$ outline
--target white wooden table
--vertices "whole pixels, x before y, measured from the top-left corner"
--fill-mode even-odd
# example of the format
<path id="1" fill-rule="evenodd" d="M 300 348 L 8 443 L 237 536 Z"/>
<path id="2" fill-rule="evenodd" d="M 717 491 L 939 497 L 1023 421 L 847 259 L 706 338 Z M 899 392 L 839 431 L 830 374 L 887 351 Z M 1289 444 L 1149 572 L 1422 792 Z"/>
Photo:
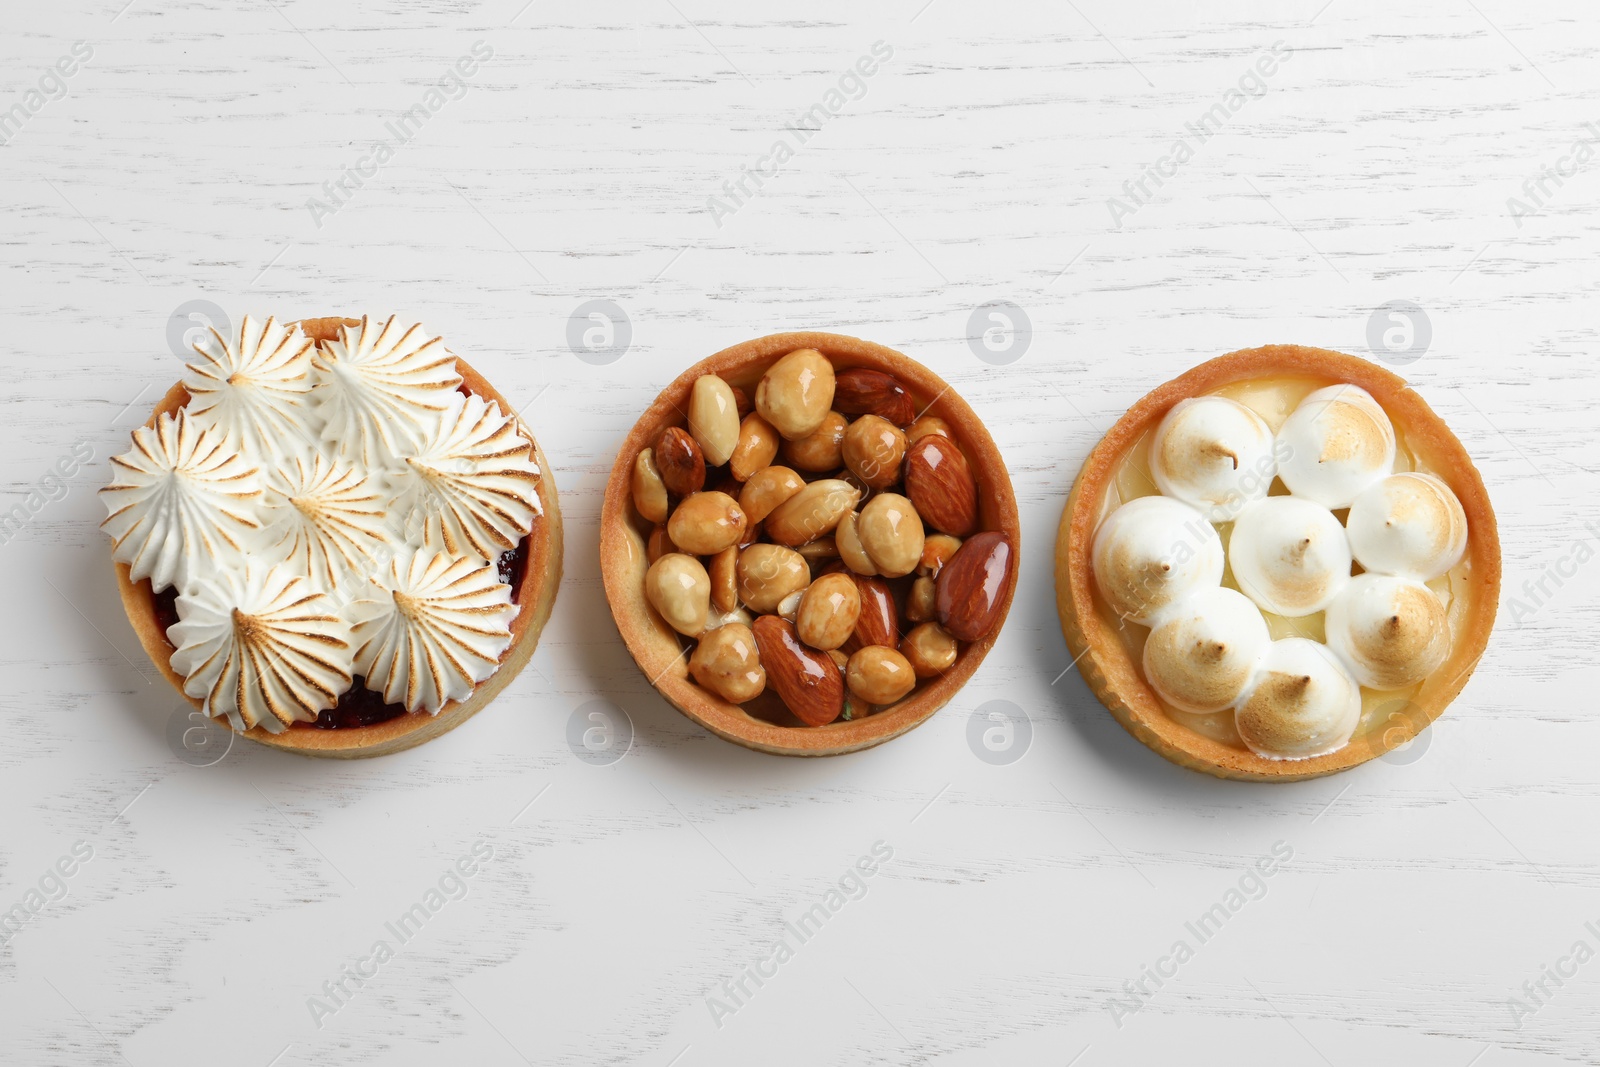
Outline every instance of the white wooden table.
<path id="1" fill-rule="evenodd" d="M 1512 1065 L 1599 1061 L 1600 722 L 1596 319 L 1600 164 L 1572 146 L 1600 136 L 1593 10 L 1582 4 L 1240 3 L 1208 16 L 1185 4 L 738 4 L 688 0 L 572 5 L 505 0 L 383 5 L 303 0 L 68 0 L 8 10 L 0 50 L 4 226 L 0 243 L 1 507 L 24 509 L 0 557 L 7 602 L 0 631 L 0 909 L 39 906 L 0 949 L 0 1061 L 19 1064 L 297 1064 L 1196 1063 Z M 397 314 L 422 319 L 519 402 L 552 461 L 567 521 L 566 580 L 534 664 L 484 716 L 418 751 L 347 766 L 256 750 L 184 750 L 180 702 L 145 662 L 114 593 L 95 491 L 151 403 L 181 372 L 167 331 L 197 300 L 238 315 Z M 1369 323 L 1390 300 L 1416 304 L 1389 341 L 1428 347 L 1404 371 L 1472 449 L 1499 508 L 1508 594 L 1488 656 L 1449 715 L 1407 754 L 1319 782 L 1272 787 L 1224 783 L 1170 766 L 1123 733 L 1070 669 L 1051 594 L 1051 542 L 1068 483 L 1100 432 L 1145 390 L 1210 355 L 1285 340 L 1369 354 Z M 1010 464 L 1023 510 L 1022 588 L 998 647 L 958 700 L 903 740 L 853 757 L 805 762 L 755 755 L 705 734 L 654 695 L 617 640 L 598 581 L 595 523 L 616 444 L 654 393 L 688 363 L 739 339 L 804 326 L 853 333 L 899 347 L 950 379 L 986 418 Z M 1000 699 L 1026 714 L 1006 762 L 970 740 L 975 710 Z M 597 702 L 632 748 L 609 764 L 568 745 Z M 1032 332 L 982 335 L 995 301 L 1021 308 Z M 1203 942 L 1188 925 L 1220 903 L 1227 921 Z M 410 109 L 407 136 L 378 165 L 374 149 Z M 428 919 L 401 941 L 389 927 L 420 902 Z M 628 325 L 588 319 L 588 301 L 612 301 Z"/>

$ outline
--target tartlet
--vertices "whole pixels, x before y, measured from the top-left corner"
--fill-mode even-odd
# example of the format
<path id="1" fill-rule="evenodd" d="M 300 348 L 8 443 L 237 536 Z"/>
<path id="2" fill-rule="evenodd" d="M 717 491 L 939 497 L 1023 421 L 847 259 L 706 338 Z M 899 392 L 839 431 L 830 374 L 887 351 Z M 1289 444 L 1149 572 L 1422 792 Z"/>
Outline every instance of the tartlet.
<path id="1" fill-rule="evenodd" d="M 1057 607 L 1066 642 L 1087 685 L 1119 722 L 1143 743 L 1172 762 L 1220 777 L 1261 781 L 1294 781 L 1335 773 L 1388 753 L 1432 723 L 1458 695 L 1486 648 L 1498 604 L 1502 565 L 1495 516 L 1480 474 L 1450 428 L 1400 376 L 1370 362 L 1334 351 L 1274 344 L 1213 358 L 1154 390 L 1132 406 L 1091 452 L 1077 476 L 1061 518 L 1055 552 Z M 1230 451 L 1234 471 L 1246 455 L 1260 454 L 1267 481 L 1250 487 L 1254 499 L 1184 498 L 1203 478 L 1176 487 L 1153 474 L 1173 464 L 1168 451 L 1152 466 L 1152 439 L 1181 433 L 1174 409 L 1214 396 L 1238 401 L 1266 425 L 1266 445 Z M 1096 547 L 1129 543 L 1107 520 L 1132 500 L 1144 501 L 1117 520 L 1167 532 L 1174 528 L 1161 510 L 1186 509 L 1190 528 L 1226 533 L 1229 559 L 1223 578 L 1222 541 L 1209 532 L 1184 539 L 1200 547 L 1170 553 L 1158 579 L 1206 585 L 1211 624 L 1193 604 L 1186 614 L 1152 597 L 1151 611 L 1132 610 L 1113 580 L 1109 598 L 1096 576 Z M 1444 550 L 1439 575 L 1366 572 L 1361 560 L 1381 566 L 1371 495 L 1407 472 L 1422 472 L 1445 485 L 1438 499 L 1455 498 L 1467 529 Z M 1305 446 L 1306 415 L 1284 426 L 1301 403 L 1316 419 L 1346 402 L 1359 414 L 1366 396 L 1391 424 L 1392 475 L 1349 485 L 1337 432 L 1328 430 L 1322 452 Z M 1350 616 L 1370 609 L 1374 585 L 1386 594 L 1376 623 L 1405 629 L 1404 610 L 1389 607 L 1409 596 L 1442 621 L 1449 644 L 1407 645 L 1410 669 L 1386 681 L 1383 664 L 1350 659 Z M 1260 709 L 1279 697 L 1262 679 L 1276 686 L 1359 685 L 1354 722 L 1320 739 L 1312 732 L 1288 740 L 1262 732 Z M 1226 656 L 1239 656 L 1238 675 L 1218 700 L 1234 702 L 1221 712 L 1200 704 L 1180 709 L 1157 693 L 1165 668 L 1150 676 L 1147 664 L 1191 661 L 1205 649 L 1211 684 L 1226 676 Z M 1298 575 L 1318 573 L 1328 579 L 1321 589 L 1279 581 L 1284 554 L 1292 554 Z M 1152 629 L 1168 622 L 1153 661 L 1146 652 Z M 1270 636 L 1240 621 L 1244 612 L 1272 623 Z M 1281 529 L 1297 530 L 1288 549 L 1270 543 Z M 1353 493 L 1364 516 L 1345 531 Z M 1280 469 L 1300 488 L 1291 494 Z M 1363 546 L 1351 563 L 1350 542 Z"/>
<path id="2" fill-rule="evenodd" d="M 884 346 L 834 333 L 800 332 L 771 335 L 736 345 L 698 362 L 667 386 L 624 439 L 606 489 L 601 520 L 601 568 L 611 612 L 624 643 L 649 682 L 680 712 L 722 738 L 765 753 L 800 756 L 834 755 L 865 749 L 911 730 L 944 705 L 971 676 L 998 637 L 1016 586 L 1020 529 L 1016 504 L 1005 462 L 977 415 L 947 384 L 915 360 Z M 706 574 L 690 549 L 652 553 L 651 540 L 671 536 L 683 499 L 722 497 L 720 519 L 738 525 L 730 545 L 704 557 L 715 575 L 719 554 L 726 563 L 776 539 L 791 562 L 796 551 L 805 559 L 782 606 L 756 605 L 755 583 L 739 585 L 736 603 L 712 612 L 724 621 L 757 613 L 741 644 L 760 648 L 762 678 L 772 675 L 769 651 L 780 643 L 827 667 L 811 667 L 811 682 L 844 694 L 845 717 L 813 716 L 778 676 L 761 683 L 760 695 L 736 703 L 698 682 L 690 668 L 697 632 L 716 631 L 706 620 L 665 619 L 645 589 L 653 558 L 682 565 L 674 580 Z M 787 488 L 784 503 L 812 491 L 848 498 L 843 519 L 851 528 L 876 500 L 865 541 L 853 540 L 856 570 L 846 565 L 835 545 L 839 519 L 813 529 L 776 531 L 794 524 L 783 504 L 751 523 L 717 488 L 738 496 L 767 472 L 781 468 L 805 447 L 795 444 L 833 432 L 842 441 L 852 425 L 874 418 L 885 442 L 898 435 L 906 454 L 918 448 L 945 454 L 960 449 L 946 471 L 966 471 L 977 490 L 975 510 L 962 516 L 931 506 L 920 520 L 910 499 L 933 500 L 924 483 L 926 461 L 919 460 L 916 492 L 903 476 L 904 460 L 891 451 L 882 469 L 858 462 L 833 472 L 819 465 L 802 469 L 803 489 Z M 752 473 L 739 467 L 751 419 L 771 413 L 779 427 L 778 404 L 762 383 L 773 366 L 820 356 L 852 391 L 848 402 L 828 384 L 829 429 L 811 434 L 785 427 L 783 452 Z M 822 653 L 836 642 L 812 636 L 795 604 L 830 583 L 847 594 L 849 581 L 881 582 L 901 598 L 893 633 L 877 634 L 864 613 L 844 645 Z M 739 408 L 740 446 L 696 421 L 695 429 L 713 446 L 701 462 L 712 474 L 687 486 L 679 481 L 687 462 L 663 456 L 663 474 L 679 491 L 661 493 L 654 469 L 640 455 L 691 436 L 681 429 L 711 406 L 736 398 Z M 876 669 L 902 670 L 909 652 L 900 618 L 920 617 L 953 652 L 932 671 L 917 657 L 915 688 L 880 690 Z M 876 534 L 887 514 L 890 522 L 910 521 L 931 535 L 948 527 L 963 529 L 966 537 L 944 536 L 936 543 L 953 553 L 925 566 L 888 558 L 901 547 Z M 939 605 L 914 614 L 906 603 L 906 587 L 943 573 Z M 974 568 L 958 561 L 959 546 L 969 546 L 968 562 L 987 552 L 989 583 L 981 591 L 955 580 Z M 864 382 L 881 383 L 886 392 L 867 402 L 856 392 Z M 655 498 L 639 497 L 635 473 L 657 489 Z M 974 606 L 970 612 L 954 606 L 965 593 Z M 913 427 L 920 438 L 883 425 L 884 418 L 896 427 Z M 980 626 L 964 630 L 969 614 L 983 617 Z M 711 522 L 694 532 L 716 536 Z M 716 548 L 720 541 L 697 543 L 696 548 Z M 870 480 L 851 476 L 869 469 Z"/>
<path id="3" fill-rule="evenodd" d="M 275 733 L 259 723 L 244 729 L 221 713 L 216 718 L 254 742 L 310 756 L 338 758 L 370 757 L 406 750 L 448 732 L 484 708 L 508 684 L 531 657 L 553 607 L 561 576 L 562 526 L 555 485 L 547 459 L 511 404 L 478 371 L 433 340 L 453 363 L 463 427 L 474 413 L 482 425 L 492 423 L 496 412 L 508 418 L 499 430 L 526 439 L 525 456 L 536 467 L 533 516 L 512 547 L 460 543 L 464 527 L 455 522 L 452 538 L 438 521 L 416 524 L 411 542 L 398 544 L 372 568 L 413 566 L 408 578 L 425 583 L 447 603 L 452 597 L 465 602 L 452 610 L 452 626 L 462 619 L 491 616 L 507 631 L 488 647 L 505 646 L 476 672 L 489 674 L 476 681 L 443 675 L 426 652 L 415 653 L 430 661 L 427 672 L 390 671 L 391 691 L 383 694 L 363 687 L 360 674 L 313 721 L 292 721 Z M 206 711 L 207 700 L 184 692 L 188 677 L 173 664 L 177 650 L 168 627 L 185 625 L 174 599 L 183 594 L 176 583 L 157 594 L 148 575 L 134 580 L 129 562 L 114 562 L 116 580 L 127 617 L 156 668 L 193 707 Z M 319 354 L 347 328 L 364 338 L 368 320 L 326 316 L 283 324 L 282 330 L 298 330 Z M 171 427 L 196 397 L 181 379 L 159 400 L 144 428 Z M 236 583 L 241 565 L 256 579 L 257 562 L 248 558 L 262 546 L 242 543 L 244 559 L 205 557 L 205 573 L 188 583 L 192 597 L 217 569 Z M 277 672 L 298 686 L 297 674 L 316 674 L 316 666 L 286 655 L 259 674 Z M 318 554 L 296 543 L 298 575 L 332 565 L 329 552 Z M 314 450 L 296 472 L 336 492 L 340 487 L 320 466 Z M 361 601 L 352 590 L 335 613 L 366 603 L 368 632 L 383 637 L 370 600 Z M 244 433 L 207 439 L 219 453 L 244 454 Z M 470 658 L 447 635 L 433 643 L 443 658 Z M 384 521 L 385 517 L 352 505 L 346 518 L 358 524 Z M 390 431 L 381 412 L 366 420 L 366 431 L 381 439 Z M 241 350 L 248 334 L 261 339 L 273 324 L 257 329 L 247 318 L 238 337 Z M 288 431 L 265 417 L 254 429 L 263 438 Z M 383 641 L 367 642 L 368 662 L 385 651 Z M 361 449 L 378 447 L 363 437 Z M 392 537 L 392 528 L 372 529 Z M 372 323 L 371 334 L 387 327 Z"/>

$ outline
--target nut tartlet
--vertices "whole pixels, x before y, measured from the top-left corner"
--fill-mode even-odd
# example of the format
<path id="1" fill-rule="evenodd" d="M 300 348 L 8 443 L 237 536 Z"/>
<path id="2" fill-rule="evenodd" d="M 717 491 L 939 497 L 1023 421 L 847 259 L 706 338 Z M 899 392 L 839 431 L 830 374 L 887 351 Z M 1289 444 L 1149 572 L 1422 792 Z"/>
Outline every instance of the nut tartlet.
<path id="1" fill-rule="evenodd" d="M 1087 457 L 1063 511 L 1055 552 L 1057 606 L 1066 642 L 1089 688 L 1135 738 L 1173 762 L 1220 777 L 1264 781 L 1304 780 L 1341 771 L 1392 751 L 1433 722 L 1461 690 L 1486 648 L 1498 604 L 1502 562 L 1494 513 L 1480 475 L 1458 438 L 1401 377 L 1370 362 L 1332 351 L 1275 344 L 1216 357 L 1152 391 L 1128 410 Z"/>
<path id="2" fill-rule="evenodd" d="M 896 737 L 926 720 L 968 680 L 997 638 L 1015 590 L 1020 532 L 1015 497 L 1000 452 L 973 410 L 928 368 L 887 347 L 840 335 L 802 332 L 772 335 L 730 347 L 690 367 L 664 390 L 624 440 L 607 486 L 601 522 L 601 563 L 606 592 L 619 633 L 644 674 L 671 704 L 711 732 L 752 749 L 781 755 L 820 756 L 857 751 Z"/>
<path id="3" fill-rule="evenodd" d="M 419 327 L 335 317 L 280 324 L 244 319 L 236 338 L 215 335 L 134 436 L 134 451 L 113 460 L 117 478 L 104 490 L 118 588 L 129 620 L 154 664 L 188 702 L 255 742 L 311 756 L 355 759 L 401 751 L 444 734 L 486 706 L 527 663 L 552 609 L 560 580 L 562 529 L 555 486 L 545 457 L 506 399 L 474 369 Z"/>

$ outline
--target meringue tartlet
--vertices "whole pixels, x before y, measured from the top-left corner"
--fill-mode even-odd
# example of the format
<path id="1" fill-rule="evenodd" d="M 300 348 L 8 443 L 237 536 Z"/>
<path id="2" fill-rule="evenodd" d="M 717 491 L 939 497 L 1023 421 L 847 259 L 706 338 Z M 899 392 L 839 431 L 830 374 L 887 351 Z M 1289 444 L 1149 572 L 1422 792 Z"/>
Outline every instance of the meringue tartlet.
<path id="1" fill-rule="evenodd" d="M 331 317 L 286 323 L 244 317 L 236 337 L 213 336 L 132 439 L 132 451 L 113 458 L 114 481 L 102 490 L 119 588 L 130 621 L 155 665 L 192 705 L 254 741 L 311 755 L 348 758 L 385 754 L 417 745 L 456 727 L 487 704 L 530 658 L 553 604 L 560 578 L 561 524 L 554 485 L 540 448 L 503 395 L 419 325 Z"/>
<path id="2" fill-rule="evenodd" d="M 1415 737 L 1460 691 L 1486 647 L 1499 598 L 1500 556 L 1495 518 L 1480 476 L 1450 428 L 1395 373 L 1353 356 L 1298 346 L 1267 346 L 1213 359 L 1156 389 L 1130 408 L 1086 459 L 1064 510 L 1056 550 L 1057 603 L 1066 641 L 1092 691 L 1138 739 L 1172 761 L 1225 778 L 1295 781 L 1332 773 L 1374 758 Z"/>

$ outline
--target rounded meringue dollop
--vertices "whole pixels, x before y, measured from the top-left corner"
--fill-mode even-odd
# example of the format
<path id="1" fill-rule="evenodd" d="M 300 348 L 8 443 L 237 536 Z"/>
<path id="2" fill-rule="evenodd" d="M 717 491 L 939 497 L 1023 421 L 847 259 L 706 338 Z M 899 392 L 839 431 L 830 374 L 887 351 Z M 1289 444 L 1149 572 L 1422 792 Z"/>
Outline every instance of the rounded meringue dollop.
<path id="1" fill-rule="evenodd" d="M 234 448 L 263 457 L 290 442 L 317 440 L 310 408 L 312 342 L 302 333 L 298 324 L 287 326 L 270 317 L 262 324 L 245 315 L 236 340 L 225 339 L 212 327 L 216 351 L 194 344 L 202 362 L 187 364 L 189 373 L 181 380 L 191 397 L 184 410 L 203 428 L 215 428 Z"/>
<path id="2" fill-rule="evenodd" d="M 1162 493 L 1196 507 L 1212 522 L 1230 522 L 1247 503 L 1266 496 L 1278 469 L 1274 436 L 1266 422 L 1249 407 L 1223 396 L 1206 396 L 1181 400 L 1164 416 L 1151 437 L 1149 459 L 1153 479 Z"/>
<path id="3" fill-rule="evenodd" d="M 501 414 L 498 404 L 472 394 L 442 417 L 433 434 L 403 460 L 390 476 L 390 488 L 395 492 L 397 512 L 408 525 L 419 524 L 426 544 L 459 554 L 472 552 L 488 560 L 512 548 L 532 529 L 533 519 L 543 511 L 537 492 L 540 469 L 533 459 L 531 441 L 520 433 L 515 417 Z"/>
<path id="4" fill-rule="evenodd" d="M 1361 493 L 1350 506 L 1346 526 L 1352 553 L 1367 571 L 1408 576 L 1425 582 L 1443 574 L 1458 563 L 1465 552 L 1468 530 L 1464 509 L 1450 487 L 1434 475 L 1418 472 L 1394 473 Z"/>
<path id="5" fill-rule="evenodd" d="M 1145 626 L 1165 609 L 1193 591 L 1220 585 L 1224 562 L 1223 546 L 1215 529 L 1198 510 L 1179 501 L 1160 496 L 1139 497 L 1122 505 L 1104 520 L 1095 534 L 1092 551 L 1093 570 L 1099 591 L 1119 616 Z"/>
<path id="6" fill-rule="evenodd" d="M 129 565 L 131 581 L 149 578 L 157 593 L 176 583 L 182 590 L 191 576 L 200 571 L 221 569 L 225 552 L 240 553 L 259 526 L 258 510 L 262 495 L 261 475 L 218 432 L 204 429 L 183 410 L 132 431 L 132 451 L 110 459 L 115 471 L 112 483 L 98 491 L 110 514 L 100 524 L 114 540 L 114 560 Z"/>
<path id="7" fill-rule="evenodd" d="M 1367 391 L 1352 384 L 1338 384 L 1316 390 L 1303 399 L 1278 431 L 1279 476 L 1294 495 L 1337 509 L 1347 507 L 1364 490 L 1392 472 L 1396 450 L 1395 431 L 1385 411 Z"/>
<path id="8" fill-rule="evenodd" d="M 292 454 L 267 472 L 264 517 L 267 524 L 264 539 L 270 559 L 286 561 L 299 573 L 308 575 L 319 589 L 330 592 L 349 576 L 371 577 L 385 557 L 385 547 L 395 536 L 388 520 L 387 498 L 380 489 L 379 477 L 315 450 Z"/>
<path id="9" fill-rule="evenodd" d="M 1252 503 L 1236 518 L 1229 542 L 1228 559 L 1239 588 L 1263 610 L 1287 617 L 1300 617 L 1324 610 L 1350 580 L 1351 554 L 1345 531 L 1334 514 L 1322 505 L 1290 496 L 1274 496 Z"/>
<path id="10" fill-rule="evenodd" d="M 358 327 L 341 326 L 339 336 L 315 349 L 310 358 L 316 374 L 313 396 L 318 416 L 323 420 L 321 439 L 333 442 L 342 453 L 369 467 L 384 466 L 426 440 L 433 422 L 459 399 L 456 389 L 462 383 L 454 359 L 439 336 L 429 339 L 421 323 L 403 327 L 393 315 L 381 327 L 364 315 Z"/>
<path id="11" fill-rule="evenodd" d="M 206 715 L 225 718 L 240 732 L 258 725 L 277 734 L 296 721 L 313 722 L 319 711 L 332 707 L 352 683 L 350 626 L 339 617 L 331 599 L 286 567 L 247 559 L 236 565 L 216 568 L 192 579 L 190 588 L 176 599 L 179 622 L 168 629 L 169 640 L 177 647 L 171 658 L 171 667 L 185 676 L 184 693 L 202 700 Z"/>
<path id="12" fill-rule="evenodd" d="M 1270 759 L 1307 759 L 1336 751 L 1349 742 L 1359 722 L 1362 704 L 1359 686 L 1346 668 L 1325 645 L 1303 638 L 1287 638 L 1272 642 L 1263 653 L 1250 686 L 1235 710 L 1235 724 L 1241 738 L 1254 753 Z"/>
<path id="13" fill-rule="evenodd" d="M 1400 689 L 1418 682 L 1439 668 L 1449 653 L 1451 642 L 1446 609 L 1440 599 L 1425 584 L 1410 578 L 1368 573 L 1356 576 L 1328 608 L 1325 620 L 1327 644 L 1346 664 L 1361 685 L 1380 690 Z"/>
<path id="14" fill-rule="evenodd" d="M 372 595 L 351 603 L 355 672 L 364 676 L 367 688 L 382 694 L 386 702 L 403 704 L 410 712 L 422 708 L 437 715 L 447 700 L 465 700 L 477 684 L 497 671 L 499 659 L 511 642 L 510 626 L 519 609 L 511 600 L 511 588 L 498 581 L 495 567 L 478 558 L 425 548 L 401 552 L 377 581 Z"/>
<path id="15" fill-rule="evenodd" d="M 1143 674 L 1163 700 L 1184 711 L 1203 714 L 1219 712 L 1235 704 L 1249 683 L 1258 661 L 1272 641 L 1265 621 L 1256 605 L 1238 591 L 1221 586 L 1194 592 L 1169 608 L 1151 631 L 1143 649 Z"/>

